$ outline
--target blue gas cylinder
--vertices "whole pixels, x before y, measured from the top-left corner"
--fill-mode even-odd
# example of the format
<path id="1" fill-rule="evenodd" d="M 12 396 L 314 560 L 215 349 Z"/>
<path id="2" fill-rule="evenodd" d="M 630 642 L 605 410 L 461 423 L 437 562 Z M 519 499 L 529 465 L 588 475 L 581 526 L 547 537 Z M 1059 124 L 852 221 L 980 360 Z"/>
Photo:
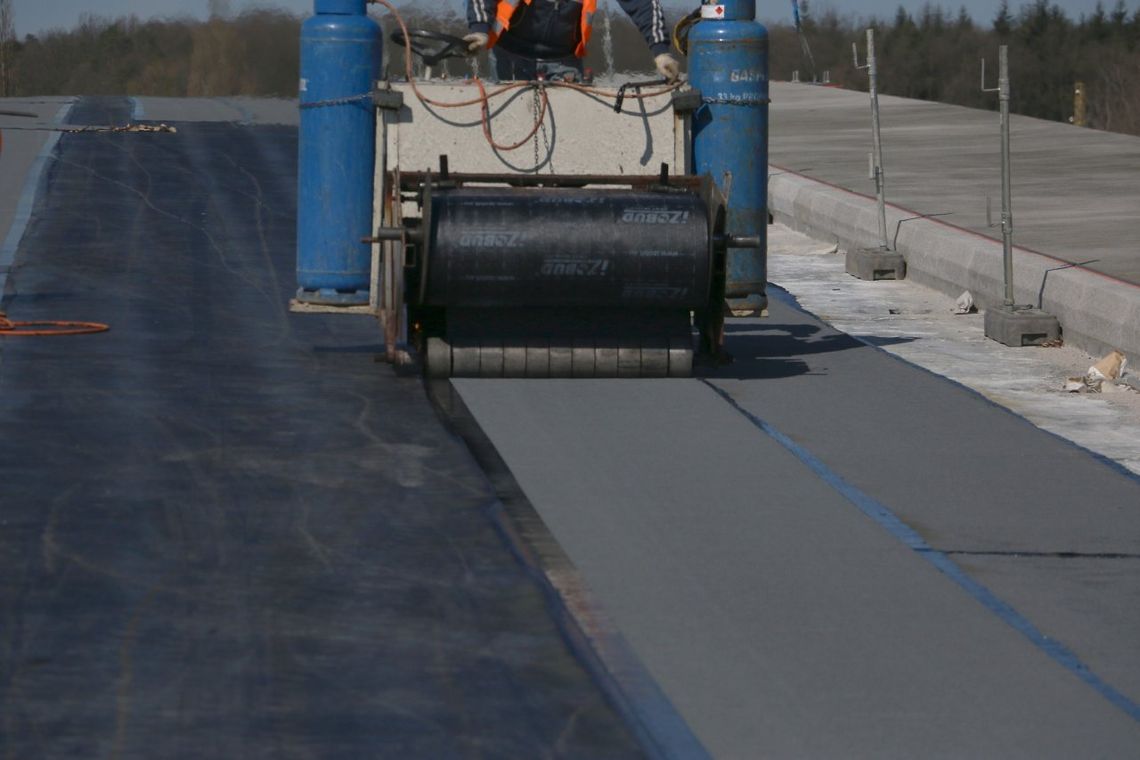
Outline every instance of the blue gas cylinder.
<path id="1" fill-rule="evenodd" d="M 371 256 L 370 247 L 359 240 L 371 235 L 375 146 L 375 113 L 370 96 L 381 66 L 382 34 L 378 25 L 366 15 L 366 0 L 314 0 L 314 15 L 305 21 L 301 28 L 299 161 L 298 174 L 297 245 L 298 301 L 345 306 L 369 302 Z"/>
<path id="2" fill-rule="evenodd" d="M 692 27 L 688 38 L 689 81 L 701 94 L 701 105 L 693 116 L 693 161 L 697 174 L 709 173 L 728 198 L 727 231 L 730 235 L 759 236 L 762 244 L 759 249 L 729 249 L 728 258 L 727 296 L 733 309 L 758 311 L 766 305 L 768 89 L 768 36 L 766 28 L 755 20 L 755 0 L 705 0 L 701 7 L 701 20 Z"/>

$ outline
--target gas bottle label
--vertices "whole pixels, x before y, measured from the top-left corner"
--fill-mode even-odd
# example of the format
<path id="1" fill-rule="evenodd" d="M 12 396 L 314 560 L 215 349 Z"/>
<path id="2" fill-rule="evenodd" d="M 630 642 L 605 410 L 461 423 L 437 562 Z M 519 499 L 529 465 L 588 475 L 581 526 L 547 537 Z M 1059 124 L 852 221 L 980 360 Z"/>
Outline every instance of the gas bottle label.
<path id="1" fill-rule="evenodd" d="M 706 4 L 701 6 L 701 18 L 708 19 L 723 19 L 725 16 L 725 6 L 722 4 Z"/>
<path id="2" fill-rule="evenodd" d="M 727 104 L 753 106 L 762 106 L 770 104 L 768 98 L 758 98 L 754 94 L 734 92 L 721 92 L 708 97 L 703 97 L 701 102 L 711 104 Z"/>
<path id="3" fill-rule="evenodd" d="M 761 82 L 765 81 L 765 71 L 754 69 L 738 69 L 730 71 L 729 81 L 734 82 Z"/>

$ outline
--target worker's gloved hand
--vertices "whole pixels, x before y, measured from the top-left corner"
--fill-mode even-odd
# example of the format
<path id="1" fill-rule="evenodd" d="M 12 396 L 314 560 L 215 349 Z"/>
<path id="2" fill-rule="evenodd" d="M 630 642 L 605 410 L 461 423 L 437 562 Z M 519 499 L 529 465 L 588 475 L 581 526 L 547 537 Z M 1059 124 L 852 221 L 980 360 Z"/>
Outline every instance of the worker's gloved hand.
<path id="1" fill-rule="evenodd" d="M 489 38 L 487 33 L 482 32 L 471 32 L 462 38 L 467 44 L 467 49 L 469 54 L 474 54 L 487 47 Z"/>
<path id="2" fill-rule="evenodd" d="M 654 58 L 657 72 L 671 83 L 675 82 L 678 78 L 680 74 L 680 62 L 669 53 L 662 53 Z"/>

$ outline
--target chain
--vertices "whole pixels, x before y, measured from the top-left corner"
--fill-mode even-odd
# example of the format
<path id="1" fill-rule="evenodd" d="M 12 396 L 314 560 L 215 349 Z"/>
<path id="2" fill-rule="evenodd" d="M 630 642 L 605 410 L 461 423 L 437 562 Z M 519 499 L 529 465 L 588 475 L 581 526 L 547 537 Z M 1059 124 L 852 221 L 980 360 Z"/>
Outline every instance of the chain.
<path id="1" fill-rule="evenodd" d="M 553 154 L 545 120 L 539 126 L 541 131 L 543 147 L 550 173 L 555 173 L 553 163 Z M 534 152 L 534 170 L 536 174 L 540 173 L 541 156 L 539 146 L 539 131 L 536 131 L 533 136 Z M 540 112 L 543 84 L 539 83 L 533 87 L 533 108 L 536 115 Z"/>
<path id="2" fill-rule="evenodd" d="M 534 152 L 534 172 L 538 174 L 540 169 L 539 138 L 537 130 L 533 136 Z M 532 105 L 534 114 L 539 114 L 540 102 L 539 89 L 537 85 L 533 89 L 533 101 Z M 545 138 L 545 125 L 542 129 Z"/>
<path id="3" fill-rule="evenodd" d="M 314 108 L 349 104 L 366 100 L 371 100 L 373 94 L 370 93 L 318 101 L 299 103 L 299 109 L 309 109 Z"/>
<path id="4" fill-rule="evenodd" d="M 541 131 L 545 150 L 548 158 L 548 164 L 551 175 L 552 174 L 556 173 L 553 164 L 553 150 L 548 138 L 547 127 L 545 121 L 544 121 L 541 127 Z"/>

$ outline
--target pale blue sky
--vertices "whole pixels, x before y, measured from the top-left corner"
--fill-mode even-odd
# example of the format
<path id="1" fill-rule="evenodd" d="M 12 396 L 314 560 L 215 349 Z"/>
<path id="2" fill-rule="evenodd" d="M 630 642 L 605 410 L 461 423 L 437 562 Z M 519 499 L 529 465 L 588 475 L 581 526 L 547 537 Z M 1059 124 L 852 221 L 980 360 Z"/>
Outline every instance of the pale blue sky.
<path id="1" fill-rule="evenodd" d="M 144 18 L 186 15 L 202 18 L 207 14 L 208 0 L 13 0 L 16 32 L 20 37 L 47 29 L 74 26 L 84 13 L 108 17 L 131 14 Z M 817 10 L 830 7 L 845 15 L 892 17 L 900 4 L 913 13 L 921 9 L 927 0 L 815 0 L 811 6 Z M 989 24 L 1001 0 L 944 0 L 936 3 L 956 13 L 959 6 L 964 6 L 977 22 Z M 254 6 L 276 7 L 299 13 L 311 12 L 312 0 L 228 0 L 235 11 Z M 758 16 L 765 21 L 791 21 L 790 0 L 757 0 Z M 1097 0 L 1054 0 L 1072 19 L 1091 12 Z M 463 0 L 420 0 L 421 5 L 461 9 Z M 667 5 L 675 11 L 695 7 L 698 0 L 666 0 Z M 1130 12 L 1135 12 L 1140 0 L 1124 0 Z M 1011 0 L 1009 5 L 1016 10 L 1022 4 L 1022 0 Z M 1110 8 L 1116 0 L 1106 0 L 1105 5 Z M 410 0 L 401 0 L 400 4 L 407 4 Z"/>

